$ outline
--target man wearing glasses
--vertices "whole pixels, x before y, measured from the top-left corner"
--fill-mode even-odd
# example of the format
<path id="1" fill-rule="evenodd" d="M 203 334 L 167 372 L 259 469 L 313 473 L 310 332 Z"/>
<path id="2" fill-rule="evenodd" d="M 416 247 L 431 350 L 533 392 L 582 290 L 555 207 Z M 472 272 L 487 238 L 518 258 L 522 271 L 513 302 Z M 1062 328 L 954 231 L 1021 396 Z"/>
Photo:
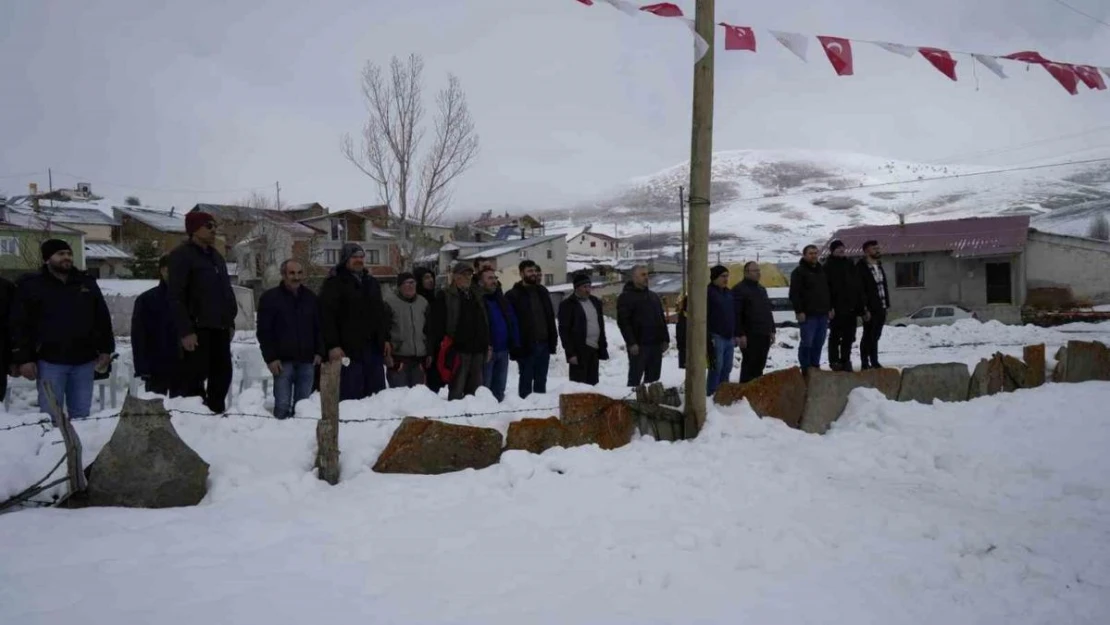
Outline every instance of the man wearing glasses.
<path id="1" fill-rule="evenodd" d="M 199 396 L 213 413 L 220 414 L 226 411 L 225 401 L 231 384 L 232 372 L 230 347 L 238 308 L 224 258 L 215 248 L 217 224 L 209 213 L 194 211 L 186 215 L 185 224 L 188 240 L 172 251 L 169 257 L 169 289 L 170 305 L 183 352 L 180 374 L 172 391 L 172 396 Z"/>

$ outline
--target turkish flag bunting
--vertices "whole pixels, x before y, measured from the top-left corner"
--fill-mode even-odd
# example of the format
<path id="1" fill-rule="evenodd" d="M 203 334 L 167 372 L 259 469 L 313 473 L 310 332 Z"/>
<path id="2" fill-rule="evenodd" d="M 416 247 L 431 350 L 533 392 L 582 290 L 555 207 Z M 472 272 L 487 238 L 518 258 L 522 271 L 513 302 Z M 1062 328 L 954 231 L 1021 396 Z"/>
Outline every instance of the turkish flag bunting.
<path id="1" fill-rule="evenodd" d="M 659 3 L 641 7 L 640 10 L 646 12 L 662 17 L 683 17 L 683 12 L 678 6 L 672 3 Z"/>
<path id="2" fill-rule="evenodd" d="M 593 6 L 593 0 L 579 0 L 577 1 L 581 3 L 588 6 Z"/>
<path id="3" fill-rule="evenodd" d="M 725 23 L 721 23 L 725 30 L 725 50 L 744 50 L 756 52 L 756 39 L 754 31 L 751 27 L 730 25 Z"/>
<path id="4" fill-rule="evenodd" d="M 1106 90 L 1107 86 L 1099 72 L 1098 68 L 1093 66 L 1075 65 L 1072 66 L 1078 77 L 1089 89 L 1096 90 Z"/>
<path id="5" fill-rule="evenodd" d="M 1042 66 L 1072 95 L 1078 95 L 1078 85 L 1079 77 L 1071 65 L 1056 63 L 1047 60 Z"/>
<path id="6" fill-rule="evenodd" d="M 843 38 L 827 36 L 817 36 L 818 39 L 825 51 L 830 62 L 839 76 L 849 76 L 853 75 L 854 70 L 851 44 L 849 40 Z"/>
<path id="7" fill-rule="evenodd" d="M 1021 51 L 1006 55 L 1001 58 L 1017 61 L 1021 61 L 1029 63 L 1048 63 L 1049 61 L 1038 52 L 1034 51 Z"/>
<path id="8" fill-rule="evenodd" d="M 948 51 L 935 48 L 922 47 L 918 50 L 924 58 L 930 62 L 933 66 L 952 80 L 957 81 L 956 68 L 957 62 Z"/>

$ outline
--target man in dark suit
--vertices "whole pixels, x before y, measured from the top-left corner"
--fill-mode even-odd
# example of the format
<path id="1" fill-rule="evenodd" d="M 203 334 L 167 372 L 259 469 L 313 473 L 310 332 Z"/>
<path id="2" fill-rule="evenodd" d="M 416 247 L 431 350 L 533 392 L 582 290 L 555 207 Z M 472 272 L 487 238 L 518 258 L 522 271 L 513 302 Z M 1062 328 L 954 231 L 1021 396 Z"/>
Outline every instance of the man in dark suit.
<path id="1" fill-rule="evenodd" d="M 164 254 L 159 260 L 160 282 L 157 286 L 141 294 L 135 301 L 131 319 L 131 332 L 132 352 L 135 376 L 144 380 L 146 392 L 168 395 L 174 379 L 179 373 L 182 349 L 177 334 L 168 291 L 169 257 Z"/>

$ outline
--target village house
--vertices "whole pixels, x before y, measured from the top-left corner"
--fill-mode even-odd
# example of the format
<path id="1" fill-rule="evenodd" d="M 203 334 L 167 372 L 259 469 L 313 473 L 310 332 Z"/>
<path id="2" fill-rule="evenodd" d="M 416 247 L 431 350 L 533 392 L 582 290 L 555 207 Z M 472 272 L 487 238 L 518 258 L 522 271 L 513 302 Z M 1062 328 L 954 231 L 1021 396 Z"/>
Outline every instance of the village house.
<path id="1" fill-rule="evenodd" d="M 912 313 L 924 306 L 943 304 L 958 305 L 973 311 L 983 320 L 995 319 L 1007 323 L 1019 323 L 1030 294 L 1042 289 L 1066 289 L 1075 300 L 1097 304 L 1110 302 L 1110 243 L 1083 238 L 1042 232 L 1030 227 L 1030 216 L 1003 216 L 848 228 L 837 231 L 831 238 L 843 241 L 849 256 L 862 256 L 862 243 L 872 239 L 880 243 L 891 292 L 891 317 Z"/>
<path id="2" fill-rule="evenodd" d="M 85 234 L 78 229 L 56 223 L 51 223 L 35 215 L 16 210 L 4 201 L 0 201 L 0 275 L 13 280 L 26 273 L 38 270 L 42 265 L 40 247 L 43 241 L 52 238 L 60 239 L 69 243 L 74 252 L 74 265 L 80 269 L 85 269 Z"/>
<path id="3" fill-rule="evenodd" d="M 540 221 L 527 214 L 515 217 L 506 212 L 504 215 L 494 216 L 491 211 L 486 211 L 476 220 L 469 224 L 470 230 L 486 234 L 483 238 L 498 239 L 502 240 L 514 238 L 532 238 L 544 234 L 544 226 Z"/>
<path id="4" fill-rule="evenodd" d="M 319 233 L 314 240 L 312 252 L 313 262 L 326 270 L 338 264 L 342 247 L 346 242 L 354 242 L 363 247 L 366 255 L 365 265 L 374 276 L 386 278 L 394 277 L 401 271 L 402 257 L 395 235 L 385 229 L 388 219 L 388 209 L 384 205 L 329 213 L 301 221 L 300 224 L 312 228 Z"/>
<path id="5" fill-rule="evenodd" d="M 498 278 L 506 288 L 520 280 L 518 266 L 520 262 L 527 259 L 532 260 L 541 267 L 543 274 L 543 284 L 550 286 L 561 282 L 566 275 L 567 255 L 565 235 L 557 234 L 524 239 L 517 239 L 487 242 L 472 242 L 454 241 L 443 246 L 440 250 L 438 267 L 440 274 L 446 274 L 453 263 L 459 261 L 472 263 L 476 260 L 485 258 L 493 260 L 496 266 Z"/>
<path id="6" fill-rule="evenodd" d="M 184 213 L 174 208 L 164 211 L 147 208 L 124 206 L 114 206 L 113 211 L 119 224 L 115 241 L 118 247 L 131 251 L 138 242 L 149 242 L 160 255 L 169 252 L 186 239 Z"/>
<path id="7" fill-rule="evenodd" d="M 568 254 L 580 256 L 588 256 L 597 259 L 614 260 L 629 259 L 633 257 L 634 250 L 632 245 L 622 241 L 613 236 L 599 232 L 593 231 L 591 225 L 568 232 L 566 236 L 567 240 Z"/>
<path id="8" fill-rule="evenodd" d="M 306 224 L 263 218 L 232 249 L 238 277 L 238 284 L 258 290 L 271 287 L 281 281 L 280 264 L 290 258 L 300 261 L 308 273 L 322 273 L 318 266 L 317 242 L 325 232 Z"/>

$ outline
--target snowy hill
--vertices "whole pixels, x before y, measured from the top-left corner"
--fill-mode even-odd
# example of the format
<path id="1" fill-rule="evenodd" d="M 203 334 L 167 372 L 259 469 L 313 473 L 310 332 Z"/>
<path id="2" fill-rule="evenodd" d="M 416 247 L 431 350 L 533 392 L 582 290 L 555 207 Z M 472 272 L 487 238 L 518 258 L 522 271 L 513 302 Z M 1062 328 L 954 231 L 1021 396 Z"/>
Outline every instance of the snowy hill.
<path id="1" fill-rule="evenodd" d="M 1110 212 L 1110 160 L 1082 165 L 1048 166 L 1053 163 L 998 167 L 912 163 L 853 153 L 791 150 L 752 150 L 715 153 L 712 172 L 711 259 L 719 252 L 722 259 L 764 258 L 771 260 L 792 260 L 804 244 L 823 241 L 838 228 L 855 225 L 897 223 L 899 213 L 910 221 L 1010 214 L 1033 214 L 1036 227 L 1067 234 L 1082 234 L 1095 213 Z M 638 249 L 649 246 L 646 234 L 651 231 L 651 246 L 663 253 L 677 253 L 679 241 L 678 187 L 688 185 L 688 162 L 635 180 L 597 201 L 547 213 L 548 224 L 553 227 L 594 223 L 594 230 L 634 237 Z M 1076 160 L 1096 159 L 1107 154 L 1081 154 Z"/>

